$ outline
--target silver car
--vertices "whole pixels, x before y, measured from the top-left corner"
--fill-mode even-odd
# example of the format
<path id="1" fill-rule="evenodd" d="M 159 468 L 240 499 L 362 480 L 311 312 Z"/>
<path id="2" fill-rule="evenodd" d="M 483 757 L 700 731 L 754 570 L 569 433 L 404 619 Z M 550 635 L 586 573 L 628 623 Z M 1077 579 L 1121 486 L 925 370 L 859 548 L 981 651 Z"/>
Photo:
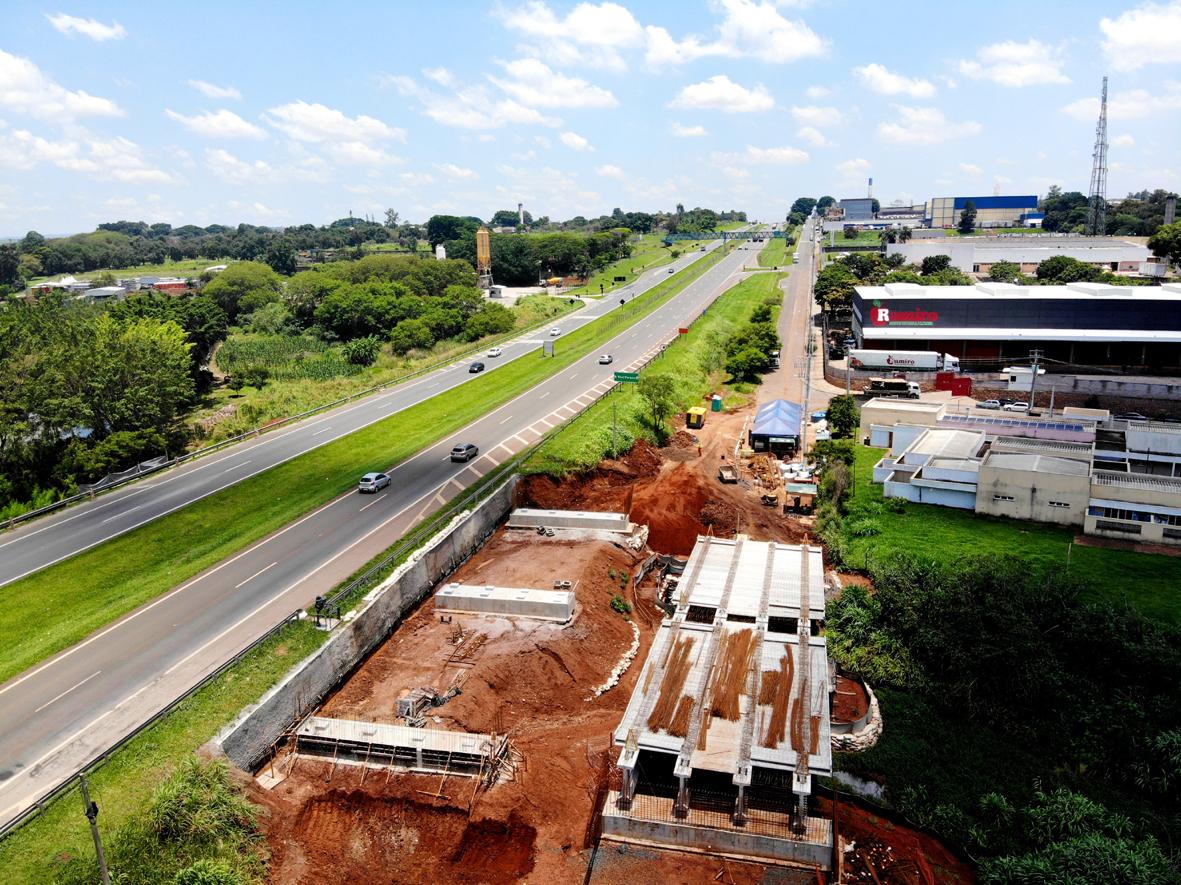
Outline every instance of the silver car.
<path id="1" fill-rule="evenodd" d="M 391 481 L 390 477 L 384 473 L 370 472 L 362 476 L 358 485 L 358 491 L 362 493 L 374 493 L 390 485 Z"/>

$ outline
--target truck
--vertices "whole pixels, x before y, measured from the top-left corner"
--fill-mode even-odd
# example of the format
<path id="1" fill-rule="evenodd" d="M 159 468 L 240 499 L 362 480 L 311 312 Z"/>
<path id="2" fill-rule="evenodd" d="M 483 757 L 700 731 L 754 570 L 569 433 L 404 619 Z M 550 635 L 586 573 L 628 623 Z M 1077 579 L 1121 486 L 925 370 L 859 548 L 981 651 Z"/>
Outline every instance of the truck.
<path id="1" fill-rule="evenodd" d="M 918 351 L 851 349 L 849 353 L 849 364 L 851 368 L 905 371 L 941 371 L 958 372 L 960 368 L 959 359 L 949 354 L 930 351 Z"/>
<path id="2" fill-rule="evenodd" d="M 871 378 L 868 385 L 862 390 L 866 395 L 878 397 L 898 397 L 918 399 L 921 393 L 920 385 L 916 382 L 892 378 Z"/>

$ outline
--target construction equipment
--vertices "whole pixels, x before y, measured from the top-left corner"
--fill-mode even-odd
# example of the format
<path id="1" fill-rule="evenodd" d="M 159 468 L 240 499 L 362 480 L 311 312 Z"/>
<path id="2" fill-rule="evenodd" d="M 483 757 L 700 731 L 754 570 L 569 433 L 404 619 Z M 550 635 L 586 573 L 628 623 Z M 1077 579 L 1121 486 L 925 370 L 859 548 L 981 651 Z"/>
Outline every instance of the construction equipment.
<path id="1" fill-rule="evenodd" d="M 733 484 L 738 482 L 738 475 L 736 469 L 732 466 L 728 464 L 723 464 L 718 471 L 718 478 L 721 483 L 726 484 Z"/>
<path id="2" fill-rule="evenodd" d="M 706 409 L 702 407 L 691 407 L 686 414 L 686 426 L 691 429 L 699 429 L 705 426 Z"/>

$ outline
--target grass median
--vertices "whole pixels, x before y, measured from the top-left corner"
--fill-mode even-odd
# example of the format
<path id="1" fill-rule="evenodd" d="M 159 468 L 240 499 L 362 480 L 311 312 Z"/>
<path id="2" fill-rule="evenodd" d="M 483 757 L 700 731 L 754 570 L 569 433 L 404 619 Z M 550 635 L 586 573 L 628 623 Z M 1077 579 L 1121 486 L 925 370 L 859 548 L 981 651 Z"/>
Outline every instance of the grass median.
<path id="1" fill-rule="evenodd" d="M 358 475 L 381 465 L 395 465 L 508 401 L 600 346 L 603 342 L 660 307 L 723 257 L 719 249 L 630 302 L 625 310 L 602 317 L 558 340 L 553 358 L 528 355 L 329 444 L 323 446 L 56 565 L 0 589 L 8 611 L 22 613 L 0 623 L 0 684 L 12 677 L 328 501 L 352 487 Z"/>

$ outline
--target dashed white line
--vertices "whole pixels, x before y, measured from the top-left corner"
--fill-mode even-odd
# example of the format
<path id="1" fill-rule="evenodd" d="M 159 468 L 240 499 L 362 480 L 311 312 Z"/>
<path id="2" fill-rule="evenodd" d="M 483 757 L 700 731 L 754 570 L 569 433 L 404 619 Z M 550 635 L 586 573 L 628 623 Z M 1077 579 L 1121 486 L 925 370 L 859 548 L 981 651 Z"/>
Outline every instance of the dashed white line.
<path id="1" fill-rule="evenodd" d="M 512 419 L 514 416 L 510 414 L 500 421 L 499 424 L 502 425 Z"/>
<path id="2" fill-rule="evenodd" d="M 137 510 L 144 506 L 141 504 L 101 521 L 100 525 L 119 518 Z"/>
<path id="3" fill-rule="evenodd" d="M 237 465 L 227 468 L 221 472 L 226 473 L 238 469 L 252 462 L 249 460 L 245 460 Z"/>
<path id="4" fill-rule="evenodd" d="M 277 561 L 275 561 L 261 569 L 243 581 L 236 585 L 234 589 L 238 589 L 277 565 Z"/>
<path id="5" fill-rule="evenodd" d="M 538 399 L 543 399 L 548 396 L 550 391 L 547 390 L 538 397 Z"/>
<path id="6" fill-rule="evenodd" d="M 331 426 L 322 429 L 312 434 L 313 437 L 320 435 L 333 429 Z"/>
<path id="7" fill-rule="evenodd" d="M 365 505 L 359 509 L 358 513 L 363 512 L 372 506 L 379 503 L 383 500 L 384 496 L 379 496 L 373 501 Z"/>
<path id="8" fill-rule="evenodd" d="M 33 714 L 38 713 L 45 709 L 71 692 L 100 674 L 102 670 L 99 670 L 62 692 L 36 709 Z"/>

